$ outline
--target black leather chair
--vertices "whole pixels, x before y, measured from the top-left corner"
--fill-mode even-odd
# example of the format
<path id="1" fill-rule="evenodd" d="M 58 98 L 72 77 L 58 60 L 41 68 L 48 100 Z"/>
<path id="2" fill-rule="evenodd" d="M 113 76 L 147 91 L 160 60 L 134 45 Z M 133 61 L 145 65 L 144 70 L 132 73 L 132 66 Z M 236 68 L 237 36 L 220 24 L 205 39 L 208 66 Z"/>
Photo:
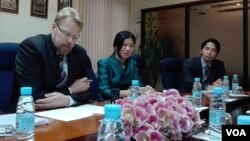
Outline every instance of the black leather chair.
<path id="1" fill-rule="evenodd" d="M 99 87 L 98 82 L 96 75 L 93 70 L 91 61 L 88 55 L 86 59 L 88 67 L 87 70 L 88 79 L 94 80 L 91 82 L 90 83 L 91 99 L 94 100 L 98 100 L 98 85 Z"/>
<path id="2" fill-rule="evenodd" d="M 178 90 L 180 90 L 183 77 L 182 66 L 184 59 L 182 58 L 166 58 L 160 61 L 160 72 L 162 80 L 163 88 L 166 89 L 174 88 Z"/>
<path id="3" fill-rule="evenodd" d="M 15 60 L 17 49 L 19 45 L 18 43 L 0 43 L 0 82 L 0 111 L 5 109 L 6 108 L 8 103 L 9 103 L 12 91 L 12 86 L 14 75 L 14 68 Z"/>
<path id="4" fill-rule="evenodd" d="M 133 54 L 131 57 L 131 58 L 136 60 L 138 69 L 138 72 L 141 78 L 140 80 L 143 85 L 145 86 L 150 84 L 149 80 L 149 76 L 147 75 L 146 74 L 143 69 L 143 59 L 140 55 L 136 54 Z"/>

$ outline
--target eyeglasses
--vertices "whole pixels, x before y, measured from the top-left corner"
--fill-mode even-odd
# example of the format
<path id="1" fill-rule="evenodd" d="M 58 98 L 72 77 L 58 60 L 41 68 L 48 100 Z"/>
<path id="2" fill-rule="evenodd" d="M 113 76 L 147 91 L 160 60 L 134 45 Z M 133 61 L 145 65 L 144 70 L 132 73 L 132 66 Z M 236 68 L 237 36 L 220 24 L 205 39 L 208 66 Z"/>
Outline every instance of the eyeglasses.
<path id="1" fill-rule="evenodd" d="M 56 24 L 62 34 L 67 38 L 71 38 L 72 36 L 72 39 L 76 42 L 79 40 L 80 36 L 78 35 L 74 35 L 76 36 L 71 35 L 69 32 L 65 31 L 62 29 L 60 27 L 57 22 Z"/>

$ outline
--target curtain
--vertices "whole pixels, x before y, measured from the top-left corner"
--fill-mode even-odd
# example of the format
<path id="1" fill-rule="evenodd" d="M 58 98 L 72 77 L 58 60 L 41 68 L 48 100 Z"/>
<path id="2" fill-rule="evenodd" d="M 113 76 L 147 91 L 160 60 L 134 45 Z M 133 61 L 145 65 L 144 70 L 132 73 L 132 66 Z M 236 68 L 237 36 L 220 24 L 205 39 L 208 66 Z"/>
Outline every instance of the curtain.
<path id="1" fill-rule="evenodd" d="M 84 26 L 83 30 L 81 33 L 81 38 L 78 43 L 85 48 L 91 60 L 94 71 L 97 72 L 97 62 L 99 59 L 107 57 L 111 55 L 113 51 L 113 41 L 115 36 L 119 31 L 124 30 L 129 30 L 129 0 L 74 0 L 73 3 L 73 7 L 77 9 L 81 14 L 83 18 Z"/>

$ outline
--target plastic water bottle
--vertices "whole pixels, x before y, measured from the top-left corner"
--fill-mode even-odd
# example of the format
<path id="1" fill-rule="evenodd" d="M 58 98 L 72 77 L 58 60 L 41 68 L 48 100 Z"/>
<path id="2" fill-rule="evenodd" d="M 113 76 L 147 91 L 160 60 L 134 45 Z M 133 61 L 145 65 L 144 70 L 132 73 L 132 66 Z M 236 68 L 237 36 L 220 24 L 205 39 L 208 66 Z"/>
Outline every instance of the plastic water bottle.
<path id="1" fill-rule="evenodd" d="M 140 96 L 139 84 L 139 80 L 132 80 L 132 85 L 130 89 L 130 92 L 129 99 L 134 100 L 138 97 Z"/>
<path id="2" fill-rule="evenodd" d="M 237 120 L 237 125 L 250 125 L 250 116 L 248 115 L 238 115 Z"/>
<path id="3" fill-rule="evenodd" d="M 121 106 L 116 104 L 106 104 L 104 108 L 105 112 L 104 117 L 98 130 L 98 135 L 97 140 L 100 141 L 124 141 L 126 136 L 125 135 L 125 131 L 123 123 L 120 117 L 121 115 Z"/>
<path id="4" fill-rule="evenodd" d="M 209 99 L 211 99 L 210 101 L 209 118 L 209 139 L 213 141 L 221 141 L 222 139 L 222 125 L 225 125 L 226 110 L 226 106 L 224 96 L 224 90 L 220 87 L 214 87 L 213 92 L 213 96 Z"/>
<path id="5" fill-rule="evenodd" d="M 195 77 L 194 80 L 192 92 L 193 100 L 193 106 L 197 108 L 201 107 L 202 95 L 201 96 L 202 92 L 201 94 L 202 88 L 200 81 L 200 78 Z"/>
<path id="6" fill-rule="evenodd" d="M 223 83 L 222 81 L 223 88 L 225 95 L 226 98 L 230 97 L 229 96 L 229 91 L 230 83 L 228 78 L 229 77 L 225 75 L 223 78 Z"/>
<path id="7" fill-rule="evenodd" d="M 236 74 L 234 74 L 232 80 L 232 92 L 233 94 L 237 94 L 237 87 L 239 86 L 239 82 L 238 75 Z"/>
<path id="8" fill-rule="evenodd" d="M 32 87 L 21 87 L 21 91 L 20 89 L 21 94 L 18 101 L 17 105 L 16 114 L 16 133 L 17 139 L 32 139 L 34 134 L 34 120 L 35 118 L 34 113 L 35 111 L 33 98 L 31 94 L 32 94 Z"/>

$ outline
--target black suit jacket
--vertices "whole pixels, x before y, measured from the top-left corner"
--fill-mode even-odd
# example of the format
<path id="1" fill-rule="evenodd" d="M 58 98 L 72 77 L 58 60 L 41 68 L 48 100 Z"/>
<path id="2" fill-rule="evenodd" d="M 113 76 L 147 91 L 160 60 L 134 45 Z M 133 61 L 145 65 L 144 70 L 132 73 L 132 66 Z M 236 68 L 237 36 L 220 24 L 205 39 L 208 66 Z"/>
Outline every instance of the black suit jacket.
<path id="1" fill-rule="evenodd" d="M 195 77 L 199 77 L 201 81 L 203 89 L 204 89 L 207 84 L 203 84 L 203 73 L 201 61 L 201 57 L 194 57 L 192 58 L 186 59 L 183 63 L 183 75 L 184 79 L 183 84 L 181 90 L 187 92 L 192 90 L 192 87 L 194 80 Z M 221 61 L 216 59 L 212 62 L 209 75 L 207 79 L 208 79 L 208 84 L 210 84 L 210 85 L 215 81 L 220 78 L 224 78 L 223 77 L 225 74 L 225 70 L 224 63 Z"/>
<path id="2" fill-rule="evenodd" d="M 55 92 L 55 91 L 60 92 L 66 95 L 70 95 L 78 104 L 82 104 L 88 102 L 90 95 L 90 91 L 80 92 L 81 93 L 70 94 L 68 87 L 76 80 L 87 76 L 86 70 L 87 68 L 87 63 L 86 58 L 88 57 L 84 48 L 80 47 L 79 45 L 75 45 L 72 50 L 67 56 L 68 70 L 68 77 L 66 87 L 60 89 L 56 88 L 58 79 L 60 74 L 57 56 L 55 48 L 52 42 L 52 38 L 51 34 L 49 35 L 38 35 L 27 39 L 23 41 L 18 49 L 16 58 L 14 76 L 14 81 L 12 97 L 7 112 L 14 112 L 16 107 L 17 101 L 20 95 L 20 86 L 32 86 L 33 90 L 32 96 L 33 94 L 34 101 L 38 99 L 43 98 L 46 93 Z"/>

